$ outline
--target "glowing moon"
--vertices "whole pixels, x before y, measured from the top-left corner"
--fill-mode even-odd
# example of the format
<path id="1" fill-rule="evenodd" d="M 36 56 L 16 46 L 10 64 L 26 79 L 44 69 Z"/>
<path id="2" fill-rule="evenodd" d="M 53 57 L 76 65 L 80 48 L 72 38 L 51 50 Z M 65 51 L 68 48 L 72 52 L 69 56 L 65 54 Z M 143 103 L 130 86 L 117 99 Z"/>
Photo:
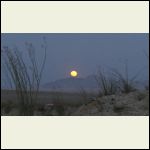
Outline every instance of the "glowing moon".
<path id="1" fill-rule="evenodd" d="M 77 77 L 78 74 L 77 71 L 74 70 L 70 72 L 70 75 L 73 77 Z"/>

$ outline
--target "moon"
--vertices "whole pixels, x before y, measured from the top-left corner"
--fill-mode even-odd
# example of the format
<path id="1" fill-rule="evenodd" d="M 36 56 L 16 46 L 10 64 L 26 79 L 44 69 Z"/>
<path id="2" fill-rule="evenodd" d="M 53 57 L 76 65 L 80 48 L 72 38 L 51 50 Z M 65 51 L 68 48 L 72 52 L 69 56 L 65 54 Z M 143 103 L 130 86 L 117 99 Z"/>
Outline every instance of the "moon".
<path id="1" fill-rule="evenodd" d="M 70 72 L 70 76 L 75 77 L 79 76 L 78 75 L 78 72 L 74 70 Z"/>

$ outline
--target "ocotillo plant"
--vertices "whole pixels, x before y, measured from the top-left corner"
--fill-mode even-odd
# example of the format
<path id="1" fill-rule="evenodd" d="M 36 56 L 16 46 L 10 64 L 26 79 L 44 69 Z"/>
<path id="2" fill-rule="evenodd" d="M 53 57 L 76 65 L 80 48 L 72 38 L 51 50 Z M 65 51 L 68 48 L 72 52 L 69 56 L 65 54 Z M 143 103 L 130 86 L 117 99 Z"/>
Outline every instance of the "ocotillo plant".
<path id="1" fill-rule="evenodd" d="M 45 39 L 44 40 L 44 47 L 43 45 L 44 51 L 44 58 L 41 67 L 38 67 L 37 61 L 35 55 L 35 49 L 32 43 L 27 43 L 26 46 L 28 54 L 28 57 L 30 61 L 30 66 L 29 68 L 26 62 L 25 64 L 25 60 L 23 57 L 22 53 L 16 48 L 10 49 L 12 48 L 6 47 L 8 46 L 3 47 L 2 52 L 2 57 L 5 69 L 8 73 L 7 72 L 7 77 L 9 73 L 9 81 L 11 78 L 11 81 L 13 84 L 14 85 L 18 100 L 19 104 L 18 106 L 19 112 L 20 115 L 24 115 L 28 116 L 34 115 L 34 108 L 37 98 L 39 91 L 40 84 L 44 67 L 46 60 L 46 53 L 47 47 Z"/>

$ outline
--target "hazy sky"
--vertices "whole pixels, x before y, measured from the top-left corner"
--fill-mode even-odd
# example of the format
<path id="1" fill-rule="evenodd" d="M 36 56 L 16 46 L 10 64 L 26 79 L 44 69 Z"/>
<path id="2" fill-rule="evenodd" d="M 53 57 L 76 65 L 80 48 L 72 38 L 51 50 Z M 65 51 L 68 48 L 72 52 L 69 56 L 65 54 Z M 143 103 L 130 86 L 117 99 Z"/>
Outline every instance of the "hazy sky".
<path id="1" fill-rule="evenodd" d="M 105 34 L 99 33 L 95 34 L 87 33 L 76 33 L 68 34 L 64 33 L 58 34 L 59 33 L 41 34 L 37 33 L 17 34 L 11 33 L 13 34 L 1 34 L 1 38 L 2 46 L 6 45 L 11 47 L 15 45 L 22 51 L 26 51 L 25 42 L 32 42 L 36 49 L 37 58 L 39 63 L 43 57 L 43 49 L 41 49 L 41 45 L 43 42 L 43 37 L 46 37 L 48 49 L 47 50 L 47 57 L 46 64 L 43 76 L 43 83 L 53 81 L 57 79 L 68 77 L 71 70 L 77 70 L 79 74 L 79 77 L 84 77 L 96 73 L 98 66 L 107 67 L 111 67 L 116 68 L 120 70 L 124 70 L 124 63 L 127 59 L 130 73 L 133 74 L 144 68 L 141 72 L 141 77 L 144 78 L 147 76 L 148 70 L 148 61 L 143 52 L 144 51 L 148 52 L 149 46 L 148 42 L 149 38 L 149 34 L 124 34 L 126 33 L 118 34 Z"/>

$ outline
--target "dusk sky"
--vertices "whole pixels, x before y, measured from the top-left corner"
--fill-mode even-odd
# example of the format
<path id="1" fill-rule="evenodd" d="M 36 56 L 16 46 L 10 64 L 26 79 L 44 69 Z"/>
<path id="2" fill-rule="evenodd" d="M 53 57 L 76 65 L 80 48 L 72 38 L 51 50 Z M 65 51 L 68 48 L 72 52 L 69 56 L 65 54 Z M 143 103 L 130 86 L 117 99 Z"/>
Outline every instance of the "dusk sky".
<path id="1" fill-rule="evenodd" d="M 46 37 L 47 43 L 47 56 L 46 63 L 43 75 L 42 83 L 50 82 L 59 79 L 69 77 L 69 72 L 72 70 L 77 70 L 79 74 L 79 77 L 85 77 L 92 74 L 95 74 L 99 66 L 105 67 L 116 68 L 122 71 L 124 68 L 124 64 L 127 59 L 130 73 L 135 75 L 138 71 L 142 69 L 140 74 L 141 78 L 145 79 L 148 75 L 147 76 L 148 70 L 148 61 L 146 57 L 143 52 L 144 51 L 148 52 L 149 46 L 149 34 L 141 33 L 137 34 L 131 33 L 127 34 L 123 33 L 121 34 L 117 34 L 111 33 L 113 34 L 96 33 L 90 34 L 92 33 L 59 33 L 61 34 L 55 33 L 44 34 L 34 33 L 30 33 L 24 34 L 26 33 L 18 34 L 13 33 L 9 34 L 1 34 L 1 38 L 2 46 L 8 46 L 12 47 L 15 45 L 22 51 L 26 51 L 25 42 L 32 42 L 36 50 L 37 57 L 39 63 L 43 57 L 43 52 L 41 48 L 41 44 L 43 43 L 43 37 Z"/>

